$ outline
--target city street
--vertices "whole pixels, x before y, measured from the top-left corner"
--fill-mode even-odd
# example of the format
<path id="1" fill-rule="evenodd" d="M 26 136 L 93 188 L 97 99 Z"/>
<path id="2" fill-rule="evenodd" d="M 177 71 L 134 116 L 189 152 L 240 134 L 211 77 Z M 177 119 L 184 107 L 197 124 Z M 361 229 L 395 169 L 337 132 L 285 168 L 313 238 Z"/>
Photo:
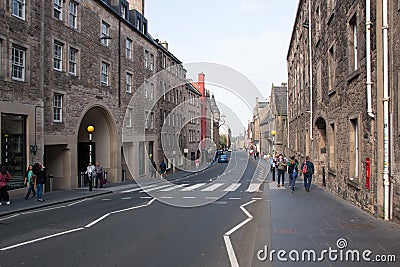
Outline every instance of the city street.
<path id="1" fill-rule="evenodd" d="M 257 163 L 243 152 L 232 152 L 229 164 L 219 163 L 202 172 L 178 179 L 172 184 L 166 182 L 148 185 L 143 189 L 134 185 L 118 187 L 108 194 L 0 217 L 0 266 L 213 266 L 281 266 L 289 264 L 279 261 L 276 252 L 271 259 L 264 258 L 266 251 L 269 257 L 271 250 L 300 250 L 311 249 L 317 251 L 317 259 L 321 251 L 330 247 L 337 250 L 337 239 L 346 239 L 348 249 L 371 249 L 373 254 L 400 255 L 400 235 L 399 226 L 376 219 L 315 186 L 306 194 L 300 180 L 294 193 L 271 182 L 265 162 Z M 362 262 L 329 261 L 326 253 L 325 260 L 312 264 L 316 266 L 387 266 L 383 264 Z M 309 266 L 311 262 L 295 262 L 289 260 L 295 266 Z"/>

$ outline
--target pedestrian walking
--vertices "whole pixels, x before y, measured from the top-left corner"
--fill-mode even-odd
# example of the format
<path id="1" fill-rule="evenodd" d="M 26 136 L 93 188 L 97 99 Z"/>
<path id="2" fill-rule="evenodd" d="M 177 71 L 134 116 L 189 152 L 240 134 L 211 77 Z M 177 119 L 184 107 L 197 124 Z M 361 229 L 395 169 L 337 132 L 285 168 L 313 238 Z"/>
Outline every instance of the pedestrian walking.
<path id="1" fill-rule="evenodd" d="M 278 174 L 278 188 L 280 185 L 281 178 L 282 180 L 282 186 L 284 186 L 284 182 L 286 169 L 287 164 L 286 163 L 285 159 L 284 159 L 282 154 L 280 154 L 277 161 L 276 166 L 277 164 Z"/>
<path id="2" fill-rule="evenodd" d="M 102 188 L 104 184 L 104 173 L 103 168 L 100 163 L 101 162 L 96 162 L 95 171 L 95 188 L 97 188 L 99 183 L 100 183 L 100 188 Z"/>
<path id="3" fill-rule="evenodd" d="M 93 185 L 93 179 L 95 175 L 95 166 L 91 163 L 93 162 L 89 162 L 88 167 L 87 165 L 87 169 L 85 173 L 86 174 L 87 174 L 89 182 L 89 189 L 90 191 Z"/>
<path id="4" fill-rule="evenodd" d="M 289 183 L 291 192 L 294 192 L 296 179 L 298 176 L 298 169 L 299 163 L 295 156 L 292 156 L 289 161 L 288 165 Z"/>
<path id="5" fill-rule="evenodd" d="M 309 156 L 306 156 L 306 158 L 304 162 L 302 163 L 301 167 L 302 173 L 304 176 L 304 186 L 306 191 L 309 192 L 312 180 L 312 177 L 314 173 L 314 165 L 310 160 Z"/>
<path id="6" fill-rule="evenodd" d="M 152 164 L 153 168 L 151 174 L 152 179 L 154 177 L 155 178 L 156 177 L 157 167 L 156 163 L 153 161 L 152 160 Z"/>
<path id="7" fill-rule="evenodd" d="M 160 164 L 160 172 L 161 178 L 165 178 L 164 177 L 166 174 L 166 165 L 163 159 L 162 162 Z"/>
<path id="8" fill-rule="evenodd" d="M 43 186 L 45 183 L 45 176 L 46 178 L 44 167 L 42 164 L 36 163 L 35 163 L 33 167 L 33 172 L 36 177 L 36 181 L 37 197 L 37 201 L 42 202 L 44 201 L 42 197 L 43 190 Z"/>
<path id="9" fill-rule="evenodd" d="M 1 206 L 3 202 L 8 205 L 11 204 L 9 197 L 9 195 L 7 189 L 7 183 L 11 180 L 11 176 L 9 172 L 7 170 L 5 166 L 1 166 L 0 169 L 0 204 Z"/>
<path id="10" fill-rule="evenodd" d="M 275 174 L 276 162 L 273 156 L 274 155 L 272 155 L 269 160 L 270 166 L 270 170 L 272 174 L 272 180 L 274 183 L 275 179 Z"/>
<path id="11" fill-rule="evenodd" d="M 25 179 L 25 183 L 28 187 L 28 189 L 27 193 L 25 197 L 25 201 L 26 200 L 30 197 L 31 191 L 32 193 L 32 198 L 34 198 L 36 197 L 35 186 L 35 182 L 36 176 L 33 171 L 33 165 L 29 165 L 28 169 L 26 173 Z"/>

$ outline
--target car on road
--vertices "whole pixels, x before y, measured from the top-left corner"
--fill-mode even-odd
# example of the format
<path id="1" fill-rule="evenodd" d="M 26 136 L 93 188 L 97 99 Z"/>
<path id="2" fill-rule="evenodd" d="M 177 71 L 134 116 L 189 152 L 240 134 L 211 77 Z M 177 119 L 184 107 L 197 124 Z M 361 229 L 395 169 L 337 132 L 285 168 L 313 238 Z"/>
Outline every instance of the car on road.
<path id="1" fill-rule="evenodd" d="M 218 163 L 228 163 L 228 159 L 226 155 L 220 155 L 218 159 Z"/>

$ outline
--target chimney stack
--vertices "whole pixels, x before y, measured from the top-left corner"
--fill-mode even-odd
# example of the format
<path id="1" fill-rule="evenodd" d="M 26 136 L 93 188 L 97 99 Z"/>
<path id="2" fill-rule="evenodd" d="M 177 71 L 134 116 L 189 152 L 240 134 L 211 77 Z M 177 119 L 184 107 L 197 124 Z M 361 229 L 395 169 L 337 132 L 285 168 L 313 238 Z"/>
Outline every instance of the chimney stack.
<path id="1" fill-rule="evenodd" d="M 168 42 L 166 41 L 160 41 L 160 45 L 164 47 L 167 51 L 168 49 Z"/>
<path id="2" fill-rule="evenodd" d="M 129 7 L 130 9 L 134 9 L 141 13 L 144 17 L 144 12 L 145 0 L 127 0 L 128 4 L 129 2 Z"/>

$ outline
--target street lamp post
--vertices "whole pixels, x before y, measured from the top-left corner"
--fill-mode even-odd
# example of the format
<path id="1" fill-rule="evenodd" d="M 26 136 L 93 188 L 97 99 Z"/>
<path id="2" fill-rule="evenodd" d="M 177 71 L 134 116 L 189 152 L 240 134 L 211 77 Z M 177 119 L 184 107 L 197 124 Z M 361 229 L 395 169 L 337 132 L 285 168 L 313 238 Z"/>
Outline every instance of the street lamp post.
<path id="1" fill-rule="evenodd" d="M 94 126 L 90 125 L 87 127 L 87 131 L 89 134 L 89 158 L 90 166 L 91 166 L 93 162 L 92 161 L 92 135 L 94 131 Z M 92 186 L 93 181 L 92 178 L 93 174 L 92 173 L 88 173 L 89 179 L 89 191 L 92 191 Z"/>
<path id="2" fill-rule="evenodd" d="M 272 158 L 273 162 L 272 173 L 272 181 L 275 181 L 275 163 L 274 165 L 275 161 L 275 139 L 276 131 L 274 130 L 272 130 L 271 133 L 273 139 L 272 141 L 273 147 Z"/>

